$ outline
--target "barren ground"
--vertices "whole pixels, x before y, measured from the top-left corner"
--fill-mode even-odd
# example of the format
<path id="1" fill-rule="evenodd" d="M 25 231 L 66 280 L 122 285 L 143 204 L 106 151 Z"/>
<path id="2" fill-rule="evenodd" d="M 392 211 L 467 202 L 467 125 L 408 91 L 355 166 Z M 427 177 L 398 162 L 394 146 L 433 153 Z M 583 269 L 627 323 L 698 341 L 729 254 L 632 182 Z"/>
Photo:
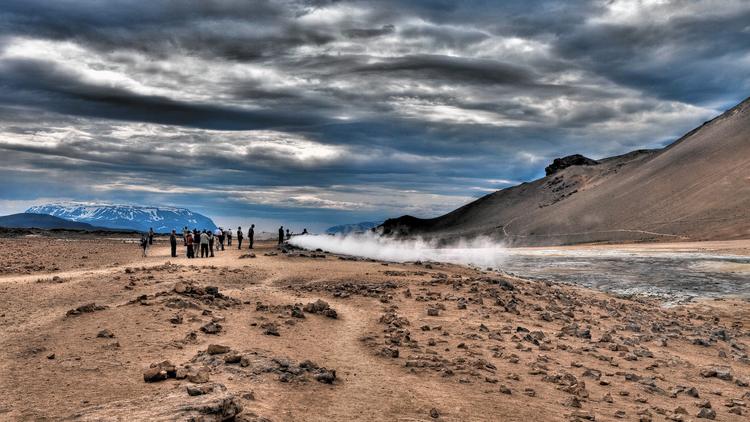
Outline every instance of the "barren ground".
<path id="1" fill-rule="evenodd" d="M 223 419 L 288 421 L 373 420 L 488 420 L 497 421 L 594 419 L 599 420 L 696 420 L 699 415 L 727 421 L 747 421 L 750 402 L 750 302 L 739 300 L 713 300 L 669 309 L 654 301 L 618 299 L 596 291 L 520 279 L 443 264 L 388 264 L 299 251 L 283 254 L 272 243 L 257 244 L 256 258 L 239 258 L 248 251 L 227 250 L 210 259 L 194 259 L 170 258 L 167 245 L 159 241 L 147 258 L 141 258 L 137 245 L 97 238 L 58 240 L 38 237 L 0 240 L 0 420 L 219 420 Z M 301 309 L 320 298 L 337 312 L 307 308 Z M 164 360 L 171 361 L 147 372 L 156 382 L 144 382 L 144 370 Z M 68 315 L 68 311 L 94 303 Z"/>

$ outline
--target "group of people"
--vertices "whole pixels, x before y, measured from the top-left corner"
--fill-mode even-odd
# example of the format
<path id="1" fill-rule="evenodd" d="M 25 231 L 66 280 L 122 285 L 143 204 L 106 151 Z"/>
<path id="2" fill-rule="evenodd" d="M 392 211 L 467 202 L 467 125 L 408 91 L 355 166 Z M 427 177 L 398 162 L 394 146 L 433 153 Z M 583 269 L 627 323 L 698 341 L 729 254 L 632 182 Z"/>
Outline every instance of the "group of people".
<path id="1" fill-rule="evenodd" d="M 232 241 L 233 235 L 232 230 L 225 230 L 220 227 L 213 231 L 209 230 L 198 231 L 196 228 L 191 231 L 186 227 L 183 228 L 183 243 L 186 248 L 186 254 L 187 258 L 195 258 L 199 251 L 201 258 L 211 257 L 215 257 L 215 251 L 225 251 L 225 246 L 232 246 Z M 172 250 L 172 256 L 176 258 L 176 245 L 177 241 L 174 229 L 170 237 L 170 242 Z M 237 236 L 238 249 L 241 249 L 244 236 L 241 227 L 238 227 Z M 251 249 L 254 239 L 254 224 L 248 232 L 248 237 Z"/>
<path id="2" fill-rule="evenodd" d="M 216 251 L 225 251 L 225 245 L 231 248 L 232 244 L 233 234 L 232 230 L 225 230 L 220 227 L 213 231 L 204 229 L 200 231 L 196 228 L 191 231 L 185 226 L 182 231 L 183 246 L 185 246 L 187 258 L 195 258 L 199 253 L 201 258 L 214 257 Z M 255 231 L 255 225 L 252 224 L 245 235 L 241 227 L 238 227 L 236 231 L 237 249 L 242 249 L 243 240 L 247 239 L 248 249 L 253 249 L 254 245 Z M 143 250 L 143 256 L 146 257 L 148 247 L 153 244 L 154 231 L 152 227 L 148 232 L 142 235 L 140 243 Z M 177 243 L 178 243 L 176 230 L 172 230 L 170 236 L 171 257 L 177 257 Z M 278 231 L 278 243 L 282 244 L 293 235 L 287 227 L 285 232 L 282 225 Z M 301 234 L 308 234 L 306 227 Z"/>

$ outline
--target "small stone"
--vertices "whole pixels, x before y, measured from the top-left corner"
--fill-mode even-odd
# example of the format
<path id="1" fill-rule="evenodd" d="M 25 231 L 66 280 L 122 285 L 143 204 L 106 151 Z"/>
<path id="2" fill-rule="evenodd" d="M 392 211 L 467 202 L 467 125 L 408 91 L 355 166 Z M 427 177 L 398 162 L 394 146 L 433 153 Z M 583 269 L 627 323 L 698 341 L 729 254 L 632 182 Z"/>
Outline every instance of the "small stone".
<path id="1" fill-rule="evenodd" d="M 580 408 L 582 407 L 580 400 L 575 396 L 570 396 L 565 400 L 563 404 L 567 407 Z"/>
<path id="2" fill-rule="evenodd" d="M 701 401 L 696 403 L 696 406 L 700 408 L 712 408 L 712 406 L 709 400 L 703 400 Z"/>
<path id="3" fill-rule="evenodd" d="M 328 370 L 324 368 L 321 368 L 315 373 L 314 378 L 315 380 L 322 383 L 331 384 L 335 381 L 336 377 L 336 370 Z"/>
<path id="4" fill-rule="evenodd" d="M 97 338 L 114 338 L 115 336 L 112 332 L 107 329 L 106 329 L 99 331 L 97 334 Z"/>
<path id="5" fill-rule="evenodd" d="M 716 418 L 716 413 L 713 409 L 702 407 L 699 411 L 696 416 L 698 417 L 696 418 L 708 419 L 712 420 Z"/>
<path id="6" fill-rule="evenodd" d="M 295 318 L 299 318 L 303 319 L 306 317 L 305 316 L 301 308 L 300 308 L 296 306 L 292 308 L 291 312 L 291 316 Z"/>
<path id="7" fill-rule="evenodd" d="M 500 393 L 509 395 L 512 394 L 511 389 L 509 388 L 505 385 L 500 385 L 499 389 Z"/>
<path id="8" fill-rule="evenodd" d="M 261 327 L 264 331 L 262 332 L 266 335 L 275 336 L 280 336 L 277 325 L 274 323 L 269 322 L 261 325 Z"/>
<path id="9" fill-rule="evenodd" d="M 188 381 L 198 384 L 207 383 L 210 378 L 210 373 L 208 368 L 203 367 L 195 371 L 188 374 L 187 377 Z"/>
<path id="10" fill-rule="evenodd" d="M 167 372 L 161 368 L 157 366 L 158 367 L 153 367 L 146 369 L 143 373 L 143 377 L 145 382 L 156 382 L 161 381 L 167 379 Z"/>
<path id="11" fill-rule="evenodd" d="M 207 349 L 207 353 L 210 355 L 222 354 L 226 353 L 230 351 L 230 347 L 224 345 L 210 344 Z"/>
<path id="12" fill-rule="evenodd" d="M 436 408 L 432 408 L 430 411 L 430 417 L 434 419 L 435 419 L 439 418 L 440 414 L 438 410 Z"/>
<path id="13" fill-rule="evenodd" d="M 205 333 L 208 334 L 217 334 L 222 331 L 222 327 L 219 323 L 213 322 L 211 322 L 199 328 Z"/>
<path id="14" fill-rule="evenodd" d="M 224 357 L 224 359 L 225 363 L 229 364 L 240 363 L 242 358 L 242 357 L 239 353 L 235 352 L 228 352 Z"/>
<path id="15" fill-rule="evenodd" d="M 193 396 L 208 394 L 214 390 L 214 385 L 188 385 L 186 388 L 188 395 Z"/>

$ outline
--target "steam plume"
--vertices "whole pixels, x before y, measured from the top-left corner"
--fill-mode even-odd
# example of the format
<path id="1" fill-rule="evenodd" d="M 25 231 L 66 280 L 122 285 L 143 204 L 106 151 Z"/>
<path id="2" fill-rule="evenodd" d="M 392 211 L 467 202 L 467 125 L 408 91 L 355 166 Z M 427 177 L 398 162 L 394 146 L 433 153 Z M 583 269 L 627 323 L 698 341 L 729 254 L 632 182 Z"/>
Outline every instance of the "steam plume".
<path id="1" fill-rule="evenodd" d="M 380 236 L 370 233 L 340 236 L 320 235 L 311 235 L 295 236 L 289 241 L 292 245 L 312 250 L 319 249 L 335 253 L 363 257 L 392 262 L 425 261 L 443 262 L 484 267 L 497 267 L 502 261 L 505 255 L 505 246 L 482 237 L 468 240 L 464 239 L 449 245 L 438 247 L 436 243 L 422 239 L 403 240 Z"/>

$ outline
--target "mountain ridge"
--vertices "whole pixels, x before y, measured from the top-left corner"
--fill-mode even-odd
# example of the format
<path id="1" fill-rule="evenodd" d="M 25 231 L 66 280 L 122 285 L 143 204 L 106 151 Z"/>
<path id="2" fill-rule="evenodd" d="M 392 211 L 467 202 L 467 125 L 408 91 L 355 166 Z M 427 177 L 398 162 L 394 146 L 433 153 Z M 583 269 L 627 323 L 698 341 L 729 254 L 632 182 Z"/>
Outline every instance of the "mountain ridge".
<path id="1" fill-rule="evenodd" d="M 72 202 L 59 202 L 33 206 L 26 210 L 26 213 L 51 215 L 75 222 L 83 222 L 107 228 L 124 229 L 147 231 L 152 228 L 159 233 L 166 233 L 173 229 L 180 231 L 184 227 L 215 230 L 216 225 L 210 218 L 185 208 L 166 206 L 146 206 L 123 204 L 111 204 L 87 202 Z"/>
<path id="2" fill-rule="evenodd" d="M 93 231 L 105 229 L 101 227 L 97 227 L 87 223 L 80 222 L 76 222 L 45 214 L 21 213 L 0 216 L 0 227 L 9 228 L 26 228 L 49 229 L 59 229 L 80 230 Z"/>
<path id="3" fill-rule="evenodd" d="M 728 239 L 750 237 L 750 104 L 750 97 L 660 149 L 641 150 L 598 160 L 596 165 L 572 165 L 547 176 L 486 195 L 447 214 L 431 219 L 422 219 L 406 216 L 387 220 L 379 229 L 384 234 L 413 235 L 450 239 L 471 236 L 487 236 L 510 244 L 523 245 L 552 245 L 572 243 L 601 242 Z"/>

